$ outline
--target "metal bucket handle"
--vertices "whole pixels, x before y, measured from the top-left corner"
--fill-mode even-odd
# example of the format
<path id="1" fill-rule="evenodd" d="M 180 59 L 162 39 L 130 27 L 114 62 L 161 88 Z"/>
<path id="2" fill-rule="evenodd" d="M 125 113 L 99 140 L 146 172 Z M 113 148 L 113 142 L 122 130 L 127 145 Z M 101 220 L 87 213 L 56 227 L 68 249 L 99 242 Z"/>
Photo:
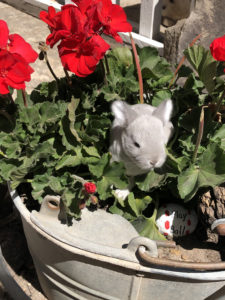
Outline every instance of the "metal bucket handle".
<path id="1" fill-rule="evenodd" d="M 151 252 L 148 251 L 145 246 L 139 246 L 137 250 L 138 254 L 142 261 L 149 264 L 154 265 L 165 267 L 179 268 L 184 269 L 203 271 L 218 270 L 224 270 L 225 268 L 225 262 L 217 262 L 213 263 L 201 262 L 189 262 L 179 261 L 162 258 L 155 257 L 151 256 Z M 169 247 L 165 243 L 164 247 Z"/>

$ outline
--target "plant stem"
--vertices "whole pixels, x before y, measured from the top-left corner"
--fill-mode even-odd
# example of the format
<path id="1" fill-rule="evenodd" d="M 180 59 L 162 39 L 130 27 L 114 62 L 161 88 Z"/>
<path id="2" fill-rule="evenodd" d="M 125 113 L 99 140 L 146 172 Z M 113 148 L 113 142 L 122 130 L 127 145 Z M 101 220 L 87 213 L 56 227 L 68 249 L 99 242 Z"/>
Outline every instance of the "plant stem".
<path id="1" fill-rule="evenodd" d="M 106 54 L 104 57 L 106 69 L 107 75 L 111 74 L 110 73 L 110 71 L 108 61 Z"/>
<path id="2" fill-rule="evenodd" d="M 87 183 L 86 182 L 86 180 L 79 176 L 75 175 L 71 175 L 72 178 L 76 181 L 78 181 L 82 183 L 83 184 Z M 90 176 L 90 173 L 89 174 Z"/>
<path id="3" fill-rule="evenodd" d="M 107 86 L 108 85 L 108 81 L 107 81 L 105 69 L 104 64 L 102 58 L 100 61 L 100 64 L 103 76 L 104 80 L 104 84 Z"/>
<path id="4" fill-rule="evenodd" d="M 58 84 L 59 79 L 58 78 L 55 74 L 50 64 L 47 56 L 47 52 L 45 51 L 43 51 L 44 57 L 47 65 L 49 69 L 49 70 L 56 81 Z"/>
<path id="5" fill-rule="evenodd" d="M 70 87 L 72 85 L 72 81 L 67 70 L 64 68 L 63 67 L 64 71 L 65 75 L 66 75 L 67 81 Z"/>
<path id="6" fill-rule="evenodd" d="M 220 110 L 222 102 L 225 96 L 225 87 L 223 91 L 223 92 L 220 98 L 219 97 L 219 101 L 217 103 L 215 111 L 213 118 L 214 119 L 215 119 L 217 115 Z"/>
<path id="7" fill-rule="evenodd" d="M 195 162 L 195 161 L 197 157 L 198 150 L 202 139 L 204 128 L 204 108 L 207 106 L 202 106 L 201 112 L 200 115 L 199 125 L 198 130 L 198 134 L 196 143 L 195 148 L 193 155 L 192 161 Z"/>
<path id="8" fill-rule="evenodd" d="M 139 60 L 139 59 L 136 48 L 133 38 L 131 33 L 129 33 L 131 42 L 132 48 L 134 55 L 137 71 L 139 84 L 140 94 L 140 103 L 142 104 L 144 103 L 143 94 L 143 81 L 141 71 Z"/>
<path id="9" fill-rule="evenodd" d="M 159 201 L 158 196 L 157 197 L 154 204 L 155 204 L 154 210 L 151 218 L 153 218 L 151 219 L 155 222 L 157 215 L 159 205 Z"/>
<path id="10" fill-rule="evenodd" d="M 25 89 L 22 89 L 22 94 L 24 105 L 25 107 L 29 106 L 27 105 L 26 94 Z"/>
<path id="11" fill-rule="evenodd" d="M 181 59 L 174 73 L 174 75 L 169 84 L 169 87 L 170 89 L 173 84 L 175 80 L 177 74 L 179 70 L 183 64 L 186 58 L 185 54 Z M 195 43 L 200 37 L 201 36 L 200 34 L 196 37 L 195 37 L 189 45 L 189 47 L 192 47 Z"/>

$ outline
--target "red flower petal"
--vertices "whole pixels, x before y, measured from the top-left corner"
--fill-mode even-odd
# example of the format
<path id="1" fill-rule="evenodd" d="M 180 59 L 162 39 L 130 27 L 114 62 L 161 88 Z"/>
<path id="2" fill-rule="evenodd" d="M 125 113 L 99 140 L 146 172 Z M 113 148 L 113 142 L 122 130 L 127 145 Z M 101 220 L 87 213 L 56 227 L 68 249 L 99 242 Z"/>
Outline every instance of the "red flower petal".
<path id="1" fill-rule="evenodd" d="M 48 12 L 44 11 L 41 11 L 39 16 L 41 20 L 48 24 L 49 26 L 54 28 L 55 26 L 55 19 L 54 19 L 56 15 L 56 12 L 54 7 L 50 6 L 48 8 Z"/>
<path id="2" fill-rule="evenodd" d="M 90 182 L 86 182 L 84 185 L 85 190 L 88 194 L 92 194 L 95 193 L 96 189 L 96 185 L 94 183 Z"/>
<path id="3" fill-rule="evenodd" d="M 87 0 L 72 0 L 78 7 L 81 12 L 82 14 L 83 12 L 83 14 L 87 12 L 88 8 L 96 6 L 98 2 L 101 2 L 101 0 L 91 0 L 93 1 Z"/>
<path id="4" fill-rule="evenodd" d="M 127 18 L 123 8 L 118 5 L 114 4 L 111 3 L 111 0 L 105 0 L 103 6 L 99 5 L 98 8 L 98 17 L 104 28 L 104 33 L 108 35 L 111 35 L 117 42 L 121 42 L 122 44 L 122 39 L 118 34 L 118 32 L 131 32 L 132 30 L 132 26 L 127 22 Z"/>
<path id="5" fill-rule="evenodd" d="M 33 70 L 22 57 L 18 54 L 13 54 L 5 50 L 1 50 L 0 53 L 0 76 L 1 82 L 0 89 L 0 93 L 4 94 L 8 92 L 8 86 L 10 86 L 14 88 L 19 89 L 25 88 L 25 82 L 23 81 L 29 81 L 30 79 L 30 75 L 33 71 Z"/>
<path id="6" fill-rule="evenodd" d="M 9 80 L 16 83 L 20 83 L 26 81 L 30 81 L 31 77 L 30 76 L 31 73 L 29 69 L 26 67 L 29 67 L 21 62 L 17 62 L 10 70 L 9 68 L 8 74 L 7 76 Z"/>
<path id="7" fill-rule="evenodd" d="M 84 77 L 90 74 L 94 71 L 99 60 L 103 57 L 105 53 L 110 47 L 100 36 L 93 36 L 89 39 L 84 40 L 84 36 L 82 34 L 80 37 L 81 41 L 74 39 L 70 39 L 62 41 L 58 47 L 59 51 L 59 55 L 60 55 L 63 66 L 68 70 L 76 74 L 77 76 Z"/>
<path id="8" fill-rule="evenodd" d="M 0 94 L 4 94 L 2 95 L 6 94 L 10 93 L 9 92 L 8 86 L 5 81 L 6 80 L 0 77 Z"/>
<path id="9" fill-rule="evenodd" d="M 215 60 L 220 61 L 225 61 L 225 35 L 216 39 L 211 43 L 210 48 L 211 53 Z"/>
<path id="10" fill-rule="evenodd" d="M 51 48 L 59 41 L 62 39 L 64 39 L 70 36 L 72 34 L 69 31 L 65 30 L 57 30 L 59 31 L 53 30 L 53 32 L 47 37 L 46 42 Z"/>
<path id="11" fill-rule="evenodd" d="M 25 41 L 20 35 L 16 34 L 12 34 L 10 35 L 9 36 L 10 43 L 9 45 L 9 49 L 11 53 L 15 53 L 19 54 L 25 59 L 27 63 L 31 63 L 35 61 L 37 59 L 38 55 L 38 53 L 34 50 L 33 49 L 30 44 Z"/>
<path id="12" fill-rule="evenodd" d="M 62 10 L 61 21 L 63 25 L 63 28 L 67 30 L 72 33 L 77 33 L 82 28 L 81 23 L 82 25 L 85 18 L 86 20 L 86 18 L 79 10 L 75 5 L 70 4 L 62 6 Z"/>
<path id="13" fill-rule="evenodd" d="M 111 22 L 111 26 L 115 31 L 120 32 L 130 32 L 132 31 L 132 27 L 130 23 L 128 21 L 127 23 L 127 18 L 126 14 L 123 9 L 123 8 L 118 5 L 114 4 L 111 9 L 111 17 L 112 21 Z"/>
<path id="14" fill-rule="evenodd" d="M 7 24 L 4 20 L 0 20 L 0 48 L 6 48 L 8 42 L 9 30 Z"/>

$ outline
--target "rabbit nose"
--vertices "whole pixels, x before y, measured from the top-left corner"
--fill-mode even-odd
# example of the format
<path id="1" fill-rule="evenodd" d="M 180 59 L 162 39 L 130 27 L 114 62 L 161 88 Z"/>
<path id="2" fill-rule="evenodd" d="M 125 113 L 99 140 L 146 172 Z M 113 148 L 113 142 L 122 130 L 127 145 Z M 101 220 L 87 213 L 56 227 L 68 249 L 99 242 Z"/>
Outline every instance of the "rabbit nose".
<path id="1" fill-rule="evenodd" d="M 157 162 L 157 160 L 151 160 L 149 161 L 150 165 L 155 166 L 155 165 Z"/>

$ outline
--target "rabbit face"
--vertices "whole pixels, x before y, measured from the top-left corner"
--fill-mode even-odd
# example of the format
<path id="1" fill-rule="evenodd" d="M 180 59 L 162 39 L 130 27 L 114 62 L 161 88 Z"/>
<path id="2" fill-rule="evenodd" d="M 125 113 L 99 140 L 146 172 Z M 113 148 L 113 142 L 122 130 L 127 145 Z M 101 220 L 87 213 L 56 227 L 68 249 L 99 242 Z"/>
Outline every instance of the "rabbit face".
<path id="1" fill-rule="evenodd" d="M 144 173 L 150 171 L 151 169 L 158 168 L 162 166 L 166 159 L 166 154 L 164 140 L 164 134 L 163 125 L 161 121 L 156 117 L 140 116 L 131 123 L 123 132 L 121 138 L 122 148 L 125 155 L 133 163 L 135 168 L 139 169 L 138 173 Z M 126 159 L 125 162 L 126 165 Z"/>
<path id="2" fill-rule="evenodd" d="M 170 120 L 172 109 L 172 101 L 168 99 L 163 102 L 156 108 L 146 104 L 129 105 L 123 101 L 115 101 L 112 106 L 112 111 L 114 114 L 115 118 L 112 125 L 111 136 L 111 140 L 110 153 L 111 151 L 113 161 L 123 161 L 128 175 L 134 176 L 145 173 L 155 168 L 161 167 L 164 163 L 166 159 L 166 153 L 165 146 L 171 134 L 173 126 Z"/>

